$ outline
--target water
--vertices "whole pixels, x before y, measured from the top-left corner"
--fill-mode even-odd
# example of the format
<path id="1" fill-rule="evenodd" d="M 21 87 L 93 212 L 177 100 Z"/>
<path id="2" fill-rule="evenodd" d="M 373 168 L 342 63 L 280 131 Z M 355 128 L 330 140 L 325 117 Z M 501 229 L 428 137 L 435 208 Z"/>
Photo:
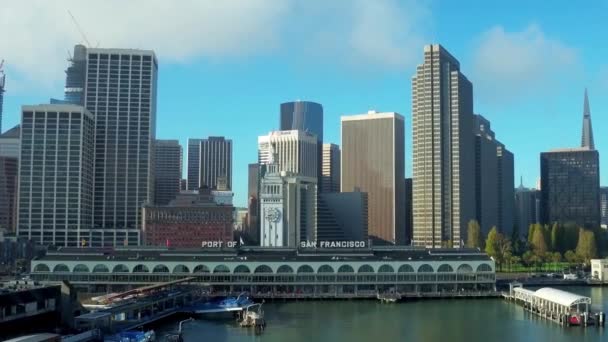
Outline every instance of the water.
<path id="1" fill-rule="evenodd" d="M 544 320 L 523 311 L 521 307 L 500 299 L 480 299 L 476 300 L 437 300 L 410 302 L 394 304 L 382 304 L 375 301 L 321 301 L 269 303 L 263 304 L 268 327 L 261 336 L 254 335 L 252 329 L 241 328 L 230 318 L 199 319 L 184 325 L 184 341 L 283 341 L 291 342 L 328 341 L 332 342 L 349 341 L 465 341 L 469 342 L 482 341 L 608 341 L 608 327 L 563 327 L 553 322 Z M 608 311 L 608 288 L 570 287 L 563 289 L 591 297 L 595 310 Z M 158 336 L 163 336 L 167 331 L 176 330 L 176 322 L 157 328 Z"/>

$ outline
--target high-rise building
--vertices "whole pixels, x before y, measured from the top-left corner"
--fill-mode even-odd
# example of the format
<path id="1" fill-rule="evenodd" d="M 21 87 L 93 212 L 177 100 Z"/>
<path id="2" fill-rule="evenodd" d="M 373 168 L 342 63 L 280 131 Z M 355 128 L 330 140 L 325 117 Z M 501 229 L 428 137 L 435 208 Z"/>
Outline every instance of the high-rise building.
<path id="1" fill-rule="evenodd" d="M 187 191 L 187 179 L 181 179 L 180 184 L 180 191 Z"/>
<path id="2" fill-rule="evenodd" d="M 91 113 L 81 106 L 71 105 L 40 105 L 22 107 L 19 183 L 18 236 L 29 239 L 40 245 L 75 246 L 89 245 L 92 222 L 93 165 L 94 161 L 94 119 Z"/>
<path id="3" fill-rule="evenodd" d="M 175 198 L 180 191 L 182 171 L 182 148 L 178 140 L 156 140 L 155 145 L 155 201 L 156 205 L 166 205 Z"/>
<path id="4" fill-rule="evenodd" d="M 141 207 L 144 203 L 154 203 L 154 143 L 156 132 L 157 60 L 152 50 L 86 48 L 86 69 L 84 87 L 84 106 L 93 114 L 95 121 L 95 164 L 93 232 L 91 246 L 135 245 L 140 243 Z M 80 71 L 73 63 L 74 68 L 68 68 L 68 84 L 72 74 L 77 88 Z M 75 47 L 75 57 L 79 56 L 81 48 Z M 75 91 L 72 95 L 76 98 L 79 91 Z"/>
<path id="5" fill-rule="evenodd" d="M 439 45 L 426 45 L 424 49 L 424 63 L 418 66 L 416 74 L 412 80 L 413 146 L 413 196 L 414 244 L 427 247 L 458 246 L 466 239 L 466 229 L 468 221 L 475 218 L 475 183 L 473 119 L 473 88 L 471 83 L 460 71 L 460 64 L 449 52 Z"/>
<path id="6" fill-rule="evenodd" d="M 3 98 L 5 90 L 5 75 L 2 69 L 2 64 L 0 64 L 0 135 L 3 131 L 2 132 L 3 112 Z M 2 62 L 4 61 L 0 62 L 0 63 L 4 63 Z"/>
<path id="7" fill-rule="evenodd" d="M 515 223 L 520 237 L 526 234 L 531 224 L 536 224 L 541 222 L 540 203 L 540 191 L 536 189 L 525 188 L 523 185 L 523 181 L 520 181 L 519 187 L 515 189 Z"/>
<path id="8" fill-rule="evenodd" d="M 277 163 L 272 162 L 265 167 L 266 173 L 261 177 L 260 194 L 260 245 L 268 247 L 298 247 L 301 241 L 314 241 L 316 229 L 317 187 L 316 178 L 304 176 L 286 171 L 281 171 Z"/>
<path id="9" fill-rule="evenodd" d="M 10 232 L 16 232 L 17 214 L 17 203 L 18 171 L 20 148 L 20 126 L 18 125 L 13 128 L 0 135 L 0 229 L 6 229 Z"/>
<path id="10" fill-rule="evenodd" d="M 601 187 L 600 190 L 600 212 L 601 220 L 600 224 L 602 229 L 608 229 L 608 187 Z"/>
<path id="11" fill-rule="evenodd" d="M 221 137 L 209 137 L 209 138 L 201 140 L 200 147 L 200 179 L 199 183 L 200 187 L 207 187 L 213 189 L 217 189 L 218 185 L 218 179 L 225 176 L 227 189 L 232 190 L 232 140 Z"/>
<path id="12" fill-rule="evenodd" d="M 333 192 L 340 192 L 340 149 L 337 144 L 322 144 L 322 157 L 320 187 L 320 193 Z"/>
<path id="13" fill-rule="evenodd" d="M 341 159 L 341 192 L 354 192 L 359 191 L 368 193 L 368 236 L 377 244 L 392 244 L 403 245 L 410 239 L 405 234 L 405 220 L 404 209 L 405 205 L 404 178 L 405 151 L 404 130 L 404 120 L 402 116 L 396 113 L 379 113 L 371 111 L 366 114 L 341 117 L 342 146 Z"/>
<path id="14" fill-rule="evenodd" d="M 320 193 L 317 199 L 317 226 L 315 236 L 315 241 L 368 241 L 367 194 L 363 192 L 327 192 Z"/>
<path id="15" fill-rule="evenodd" d="M 497 140 L 488 120 L 480 115 L 474 115 L 475 151 L 475 218 L 478 222 L 482 232 L 486 235 L 494 225 L 504 234 L 510 235 L 513 228 L 513 182 L 513 171 L 514 165 L 512 153 L 506 149 L 504 145 Z"/>
<path id="16" fill-rule="evenodd" d="M 309 132 L 315 134 L 319 142 L 323 143 L 323 108 L 321 104 L 307 101 L 296 101 L 294 102 L 288 102 L 280 104 L 280 131 L 286 131 L 297 130 Z"/>
<path id="17" fill-rule="evenodd" d="M 304 131 L 293 130 L 289 131 L 274 131 L 266 135 L 258 137 L 258 161 L 260 165 L 265 165 L 270 164 L 272 160 L 277 163 L 280 171 L 290 172 L 298 175 L 317 178 L 318 176 L 318 141 L 316 135 Z"/>
<path id="18" fill-rule="evenodd" d="M 587 89 L 585 89 L 584 96 L 583 122 L 581 140 L 581 147 L 588 148 L 592 150 L 595 149 L 593 135 L 591 120 L 591 116 L 589 103 Z"/>
<path id="19" fill-rule="evenodd" d="M 540 159 L 541 167 L 541 187 L 542 223 L 549 223 L 558 222 L 565 223 L 572 223 L 590 228 L 595 228 L 600 226 L 599 167 L 599 156 L 598 151 L 585 148 L 572 148 L 568 149 L 559 149 L 541 153 Z"/>
<path id="20" fill-rule="evenodd" d="M 80 105 L 84 105 L 84 93 L 86 78 L 86 72 L 87 50 L 85 46 L 81 45 L 75 45 L 73 55 L 70 59 L 70 65 L 66 71 L 66 82 L 64 94 L 65 102 Z"/>
<path id="21" fill-rule="evenodd" d="M 412 197 L 412 178 L 404 178 L 405 206 L 405 236 L 409 237 L 410 240 L 406 241 L 406 244 L 411 244 L 413 235 L 413 217 L 412 208 L 413 204 Z"/>
<path id="22" fill-rule="evenodd" d="M 248 208 L 246 225 L 244 233 L 247 239 L 254 244 L 259 244 L 259 235 L 260 237 L 259 228 L 259 194 L 260 172 L 260 165 L 257 163 L 252 163 L 248 165 L 248 194 L 247 198 L 248 202 Z"/>
<path id="23" fill-rule="evenodd" d="M 188 160 L 187 163 L 187 190 L 198 190 L 200 187 L 200 148 L 202 139 L 188 139 L 187 156 Z"/>

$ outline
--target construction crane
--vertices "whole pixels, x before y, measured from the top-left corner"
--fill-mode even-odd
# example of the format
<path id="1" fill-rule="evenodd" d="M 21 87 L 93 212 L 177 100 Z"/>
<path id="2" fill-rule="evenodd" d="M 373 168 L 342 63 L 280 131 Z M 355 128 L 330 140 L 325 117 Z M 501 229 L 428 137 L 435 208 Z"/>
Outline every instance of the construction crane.
<path id="1" fill-rule="evenodd" d="M 79 32 L 86 43 L 88 49 L 89 48 L 91 47 L 91 45 L 83 31 L 75 18 L 72 13 L 69 10 L 67 11 L 76 27 Z"/>

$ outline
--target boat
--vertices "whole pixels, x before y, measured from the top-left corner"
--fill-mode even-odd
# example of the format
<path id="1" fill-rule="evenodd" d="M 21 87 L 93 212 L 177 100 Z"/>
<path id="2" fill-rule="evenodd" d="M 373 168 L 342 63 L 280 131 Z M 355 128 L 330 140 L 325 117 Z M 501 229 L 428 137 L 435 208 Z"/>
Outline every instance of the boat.
<path id="1" fill-rule="evenodd" d="M 251 304 L 247 306 L 242 314 L 242 318 L 240 322 L 240 327 L 253 327 L 256 333 L 260 333 L 264 330 L 266 325 L 264 317 L 264 313 L 262 309 L 262 303 L 255 304 Z"/>
<path id="2" fill-rule="evenodd" d="M 384 293 L 382 294 L 378 293 L 377 295 L 377 299 L 384 303 L 395 303 L 401 300 L 401 295 L 397 293 Z"/>
<path id="3" fill-rule="evenodd" d="M 152 342 L 156 340 L 156 336 L 154 330 L 145 331 L 129 330 L 128 331 L 124 331 L 104 338 L 104 342 Z"/>

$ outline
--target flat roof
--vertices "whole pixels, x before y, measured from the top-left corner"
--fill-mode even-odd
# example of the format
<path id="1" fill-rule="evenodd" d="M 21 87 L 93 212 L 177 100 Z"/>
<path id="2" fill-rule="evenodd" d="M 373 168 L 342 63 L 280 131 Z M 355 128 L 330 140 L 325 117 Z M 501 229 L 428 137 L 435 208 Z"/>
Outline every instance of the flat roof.
<path id="1" fill-rule="evenodd" d="M 476 249 L 428 249 L 412 247 L 383 247 L 352 249 L 324 248 L 313 249 L 242 247 L 238 249 L 199 249 L 143 248 L 63 248 L 53 252 L 48 252 L 45 256 L 35 259 L 41 261 L 180 261 L 246 261 L 270 262 L 275 261 L 375 261 L 390 260 L 413 261 L 469 260 L 476 261 L 491 261 L 490 256 Z"/>
<path id="2" fill-rule="evenodd" d="M 569 307 L 578 304 L 585 304 L 583 303 L 591 304 L 591 298 L 587 297 L 557 289 L 553 288 L 546 287 L 538 290 L 534 292 L 535 296 L 542 299 L 556 303 L 561 305 Z"/>

